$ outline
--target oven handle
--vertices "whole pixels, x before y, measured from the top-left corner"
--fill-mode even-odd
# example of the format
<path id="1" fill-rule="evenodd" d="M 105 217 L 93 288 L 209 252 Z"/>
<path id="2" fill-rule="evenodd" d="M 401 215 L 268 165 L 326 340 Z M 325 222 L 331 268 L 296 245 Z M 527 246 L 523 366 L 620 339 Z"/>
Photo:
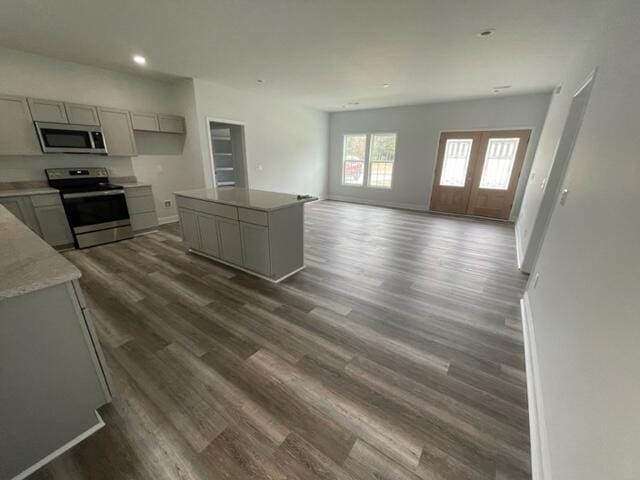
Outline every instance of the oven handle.
<path id="1" fill-rule="evenodd" d="M 108 191 L 86 192 L 62 194 L 63 198 L 68 199 L 78 198 L 95 197 L 103 196 L 120 195 L 124 195 L 124 190 L 106 190 Z"/>

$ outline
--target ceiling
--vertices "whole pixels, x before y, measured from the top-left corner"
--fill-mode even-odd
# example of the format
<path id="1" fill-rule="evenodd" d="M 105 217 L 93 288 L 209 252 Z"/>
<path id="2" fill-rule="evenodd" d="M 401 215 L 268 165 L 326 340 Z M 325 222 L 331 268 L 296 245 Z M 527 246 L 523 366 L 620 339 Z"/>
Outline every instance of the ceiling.
<path id="1" fill-rule="evenodd" d="M 0 0 L 0 46 L 22 50 L 112 69 L 133 71 L 156 77 L 198 77 L 245 90 L 262 91 L 330 112 L 347 108 L 369 108 L 491 96 L 494 86 L 513 85 L 498 96 L 551 90 L 563 76 L 570 60 L 580 54 L 588 39 L 597 28 L 601 13 L 605 11 L 605 0 L 182 0 Z M 148 65 L 142 68 L 131 62 L 134 53 L 146 56 Z M 495 34 L 485 39 L 476 34 L 488 28 L 495 28 Z"/>

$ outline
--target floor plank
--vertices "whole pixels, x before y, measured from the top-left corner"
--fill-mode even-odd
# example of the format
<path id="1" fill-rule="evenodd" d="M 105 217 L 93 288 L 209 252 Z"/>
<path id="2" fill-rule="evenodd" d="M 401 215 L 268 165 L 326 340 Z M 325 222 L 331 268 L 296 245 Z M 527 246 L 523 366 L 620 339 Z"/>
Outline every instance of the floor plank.
<path id="1" fill-rule="evenodd" d="M 309 479 L 372 480 L 467 479 L 518 480 L 530 477 L 529 439 L 523 343 L 518 303 L 527 279 L 515 267 L 514 227 L 503 223 L 426 214 L 328 201 L 306 205 L 305 233 L 307 269 L 276 285 L 188 253 L 180 241 L 178 224 L 163 225 L 158 232 L 125 241 L 64 254 L 84 273 L 81 279 L 117 390 L 113 403 L 100 409 L 107 427 L 31 476 L 31 480 L 86 479 Z"/>

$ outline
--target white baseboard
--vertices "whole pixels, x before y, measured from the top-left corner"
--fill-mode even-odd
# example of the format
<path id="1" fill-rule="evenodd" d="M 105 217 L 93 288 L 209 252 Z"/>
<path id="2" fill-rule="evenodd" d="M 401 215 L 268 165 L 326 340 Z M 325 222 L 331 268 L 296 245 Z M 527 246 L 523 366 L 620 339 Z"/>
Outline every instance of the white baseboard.
<path id="1" fill-rule="evenodd" d="M 516 252 L 517 258 L 517 265 L 518 269 L 522 269 L 522 261 L 523 257 L 521 237 L 519 225 L 519 222 L 516 222 L 514 227 L 515 233 Z M 529 272 L 524 272 L 527 273 Z"/>
<path id="2" fill-rule="evenodd" d="M 528 293 L 525 292 L 524 296 L 521 300 L 521 311 L 523 327 L 526 367 L 529 418 L 530 428 L 531 458 L 532 480 L 551 480 L 550 458 L 541 387 L 539 375 L 539 368 L 532 312 L 530 306 Z"/>
<path id="3" fill-rule="evenodd" d="M 427 207 L 424 205 L 408 204 L 375 200 L 365 199 L 355 197 L 336 195 L 329 195 L 326 199 L 331 200 L 353 203 L 376 206 L 388 207 L 393 208 L 425 212 L 428 211 Z"/>
<path id="4" fill-rule="evenodd" d="M 166 217 L 162 217 L 158 219 L 158 223 L 161 225 L 166 224 L 178 222 L 179 218 L 177 214 L 175 215 L 168 216 Z"/>
<path id="5" fill-rule="evenodd" d="M 36 463 L 13 478 L 12 480 L 22 480 L 24 479 L 39 469 L 84 440 L 105 426 L 105 423 L 97 411 L 95 413 L 98 423 L 62 446 L 51 453 Z"/>

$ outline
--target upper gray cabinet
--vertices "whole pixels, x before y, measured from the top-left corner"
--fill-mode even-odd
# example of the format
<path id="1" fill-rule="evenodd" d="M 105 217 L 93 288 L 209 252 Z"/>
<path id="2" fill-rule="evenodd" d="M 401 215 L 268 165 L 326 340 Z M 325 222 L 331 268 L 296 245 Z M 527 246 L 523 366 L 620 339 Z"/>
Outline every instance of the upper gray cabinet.
<path id="1" fill-rule="evenodd" d="M 125 110 L 110 108 L 98 107 L 98 114 L 105 140 L 108 155 L 113 156 L 133 156 L 137 155 L 136 145 L 129 111 Z"/>
<path id="2" fill-rule="evenodd" d="M 34 121 L 58 123 L 69 123 L 65 107 L 63 102 L 51 100 L 42 99 L 28 98 L 28 102 L 32 117 Z"/>
<path id="3" fill-rule="evenodd" d="M 81 104 L 65 103 L 64 105 L 69 123 L 80 125 L 100 126 L 100 123 L 96 106 L 85 105 Z"/>
<path id="4" fill-rule="evenodd" d="M 135 130 L 156 132 L 160 131 L 159 123 L 157 114 L 153 113 L 135 112 L 131 112 L 131 118 L 134 131 Z"/>
<path id="5" fill-rule="evenodd" d="M 22 97 L 4 95 L 0 95 L 0 155 L 38 155 L 42 154 L 26 98 Z"/>
<path id="6" fill-rule="evenodd" d="M 172 133 L 185 133 L 185 125 L 184 118 L 180 116 L 170 115 L 166 115 L 160 114 L 158 116 L 159 128 L 161 132 Z"/>

